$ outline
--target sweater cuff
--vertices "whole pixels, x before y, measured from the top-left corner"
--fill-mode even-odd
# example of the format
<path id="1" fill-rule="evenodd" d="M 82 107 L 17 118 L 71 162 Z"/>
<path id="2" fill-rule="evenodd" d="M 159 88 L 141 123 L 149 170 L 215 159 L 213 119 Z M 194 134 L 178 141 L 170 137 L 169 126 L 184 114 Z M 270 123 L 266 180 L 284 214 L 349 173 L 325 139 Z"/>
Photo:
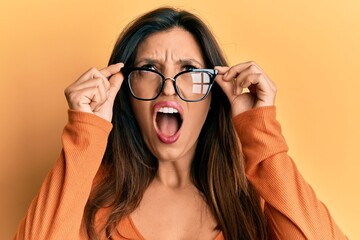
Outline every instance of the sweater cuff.
<path id="1" fill-rule="evenodd" d="M 236 129 L 240 129 L 244 127 L 249 127 L 248 124 L 250 124 L 256 119 L 275 119 L 276 117 L 276 107 L 274 106 L 267 106 L 265 107 L 260 107 L 249 110 L 244 112 L 237 115 L 232 118 L 233 122 L 235 125 Z"/>
<path id="2" fill-rule="evenodd" d="M 69 109 L 68 112 L 68 120 L 70 124 L 75 124 L 77 123 L 91 125 L 96 127 L 100 129 L 106 133 L 110 133 L 113 124 L 104 119 L 94 114 L 90 113 L 73 110 Z"/>

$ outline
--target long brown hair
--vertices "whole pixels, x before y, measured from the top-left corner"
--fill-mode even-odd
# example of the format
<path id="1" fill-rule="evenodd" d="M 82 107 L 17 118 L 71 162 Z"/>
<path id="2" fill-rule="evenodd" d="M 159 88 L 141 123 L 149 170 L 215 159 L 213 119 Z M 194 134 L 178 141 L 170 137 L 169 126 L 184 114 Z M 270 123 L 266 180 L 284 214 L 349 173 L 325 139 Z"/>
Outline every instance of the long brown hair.
<path id="1" fill-rule="evenodd" d="M 200 134 L 194 159 L 191 168 L 191 175 L 193 183 L 202 193 L 214 216 L 218 223 L 218 227 L 223 233 L 226 239 L 267 239 L 266 222 L 261 209 L 259 196 L 255 192 L 245 176 L 244 160 L 241 154 L 238 139 L 232 123 L 230 103 L 220 87 L 215 83 L 212 90 L 211 108 Z M 106 173 L 104 177 L 93 191 L 85 209 L 85 223 L 88 235 L 92 239 L 97 239 L 94 224 L 95 213 L 101 208 L 110 207 L 111 211 L 105 227 L 107 236 L 111 239 L 111 233 L 122 218 L 128 215 L 137 208 L 145 191 L 155 176 L 158 165 L 156 158 L 151 154 L 143 140 L 138 126 L 130 105 L 130 96 L 127 84 L 123 84 L 114 103 L 113 116 L 113 129 L 109 136 L 108 145 L 102 163 L 102 167 Z M 207 69 L 219 65 L 228 65 L 215 39 L 205 24 L 196 16 L 188 12 L 171 8 L 159 8 L 140 17 L 130 24 L 121 34 L 114 48 L 109 64 L 124 62 L 126 66 L 132 66 L 136 55 L 137 48 L 142 41 L 151 34 L 177 27 L 181 27 L 192 34 L 201 48 Z"/>

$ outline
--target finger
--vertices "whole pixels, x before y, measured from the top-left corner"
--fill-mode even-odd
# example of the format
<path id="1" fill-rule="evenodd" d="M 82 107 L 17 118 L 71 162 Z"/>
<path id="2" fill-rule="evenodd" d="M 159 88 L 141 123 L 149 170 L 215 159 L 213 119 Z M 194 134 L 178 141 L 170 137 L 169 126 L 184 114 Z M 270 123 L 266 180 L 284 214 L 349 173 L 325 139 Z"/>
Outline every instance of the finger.
<path id="1" fill-rule="evenodd" d="M 236 77 L 237 81 L 238 84 L 243 87 L 249 87 L 244 85 L 244 81 L 246 80 L 249 75 L 256 74 L 260 74 L 262 73 L 261 69 L 258 68 L 254 65 L 249 65 L 245 70 L 244 68 L 241 72 L 240 71 Z"/>
<path id="2" fill-rule="evenodd" d="M 248 67 L 240 72 L 236 77 L 237 87 L 238 85 L 241 89 L 246 88 L 248 88 L 253 85 L 255 85 L 257 90 L 264 91 L 269 91 L 273 92 L 276 91 L 276 87 L 274 83 L 270 80 L 259 66 L 253 62 L 249 62 Z M 253 86 L 252 89 L 256 89 Z M 254 93 L 254 91 L 251 92 Z"/>
<path id="3" fill-rule="evenodd" d="M 218 71 L 218 73 L 215 79 L 215 81 L 216 81 L 227 96 L 230 99 L 232 96 L 231 92 L 233 88 L 233 83 L 232 85 L 230 81 L 225 81 L 224 78 L 224 73 L 225 75 L 230 68 L 231 67 L 225 66 L 215 66 L 214 69 Z"/>
<path id="4" fill-rule="evenodd" d="M 235 85 L 233 85 L 237 83 L 233 81 L 226 81 L 223 79 L 223 75 L 218 75 L 215 79 L 215 80 L 219 85 L 222 89 L 231 102 L 235 94 L 236 95 L 241 94 L 243 90 L 241 87 Z"/>
<path id="5" fill-rule="evenodd" d="M 243 76 L 243 78 L 239 84 L 241 87 L 248 88 L 251 86 L 256 86 L 256 88 L 261 88 L 266 86 L 267 85 L 268 85 L 264 79 L 262 79 L 263 77 L 261 73 L 250 73 L 245 76 Z"/>
<path id="6" fill-rule="evenodd" d="M 109 66 L 102 69 L 100 71 L 96 68 L 91 68 L 82 75 L 79 78 L 75 83 L 75 84 L 79 84 L 90 79 L 95 78 L 102 78 L 104 81 L 106 85 L 107 83 L 107 78 L 116 73 L 120 71 L 124 64 L 122 63 L 116 63 L 118 64 L 109 65 Z"/>
<path id="7" fill-rule="evenodd" d="M 256 66 L 252 65 L 246 69 L 239 74 L 236 78 L 236 80 L 238 84 L 241 88 L 248 88 L 252 85 L 256 85 L 256 88 L 263 90 L 265 90 L 276 91 L 276 87 L 274 83 L 270 80 L 262 70 Z"/>
<path id="8" fill-rule="evenodd" d="M 270 92 L 268 93 L 273 92 L 270 86 L 269 81 L 263 73 L 253 73 L 249 70 L 247 73 L 243 75 L 238 77 L 239 83 L 238 83 L 241 88 L 247 88 L 251 91 L 249 92 L 256 94 L 259 98 L 259 92 L 264 92 L 262 93 Z"/>
<path id="9" fill-rule="evenodd" d="M 69 103 L 70 109 L 88 112 L 92 112 L 90 106 L 91 102 L 99 102 L 100 97 L 98 97 L 99 91 L 97 87 L 88 87 L 90 88 L 86 88 L 78 90 L 74 92 L 72 92 L 68 95 L 67 96 Z"/>
<path id="10" fill-rule="evenodd" d="M 108 89 L 107 93 L 108 99 L 109 102 L 113 103 L 118 92 L 119 91 L 124 79 L 123 73 L 119 72 L 115 74 L 109 79 L 110 86 Z"/>
<path id="11" fill-rule="evenodd" d="M 94 97 L 93 101 L 100 103 L 98 104 L 100 105 L 106 101 L 107 99 L 107 92 L 108 86 L 107 88 L 106 84 L 109 85 L 108 81 L 106 80 L 105 82 L 102 78 L 98 78 L 93 80 L 97 80 L 97 84 L 95 86 L 98 90 L 98 92 Z"/>
<path id="12" fill-rule="evenodd" d="M 106 100 L 107 98 L 105 89 L 104 89 L 100 87 L 91 87 L 83 89 L 80 92 L 89 100 L 83 100 L 87 102 L 88 102 L 89 105 L 92 111 L 94 112 L 98 110 Z"/>
<path id="13" fill-rule="evenodd" d="M 100 73 L 99 70 L 93 67 L 92 67 L 78 78 L 73 84 L 75 86 L 83 83 L 84 82 L 90 80 L 88 79 L 101 78 L 105 81 L 107 81 L 107 78 Z"/>
<path id="14" fill-rule="evenodd" d="M 256 68 L 260 70 L 261 70 L 255 62 L 251 61 L 249 62 L 241 63 L 233 66 L 229 68 L 227 72 L 224 75 L 224 80 L 226 81 L 230 81 L 235 78 L 237 78 L 238 75 L 242 73 L 241 72 L 249 68 L 249 67 L 252 69 Z"/>
<path id="15" fill-rule="evenodd" d="M 79 83 L 75 84 L 77 85 L 72 86 L 71 90 L 74 91 L 75 91 L 87 88 L 93 87 L 97 87 L 101 85 L 106 89 L 108 89 L 110 84 L 109 84 L 108 80 L 104 81 L 102 78 L 98 77 L 99 78 L 95 78 L 89 79 L 86 81 Z"/>
<path id="16" fill-rule="evenodd" d="M 227 66 L 215 66 L 214 69 L 217 70 L 218 70 L 218 75 L 223 75 L 231 68 Z"/>
<path id="17" fill-rule="evenodd" d="M 101 84 L 97 86 L 98 90 L 97 98 L 93 100 L 95 100 L 98 103 L 94 109 L 94 111 L 97 111 L 99 106 L 101 106 L 107 99 L 107 89 L 104 84 Z"/>
<path id="18" fill-rule="evenodd" d="M 100 70 L 100 73 L 107 78 L 108 78 L 117 73 L 120 72 L 121 68 L 125 65 L 122 63 L 115 63 L 117 64 L 110 65 L 107 67 Z"/>
<path id="19" fill-rule="evenodd" d="M 249 74 L 244 80 L 241 84 L 242 87 L 246 87 L 251 91 L 249 92 L 255 95 L 258 101 L 257 102 L 258 106 L 262 105 L 263 106 L 269 106 L 274 104 L 275 100 L 276 90 L 273 90 L 269 80 L 261 73 L 256 73 L 252 74 Z"/>
<path id="20" fill-rule="evenodd" d="M 103 80 L 102 81 L 102 83 L 105 87 L 107 90 L 110 86 L 110 85 L 107 78 L 104 76 L 98 71 L 96 72 L 95 72 L 92 78 L 99 79 Z"/>

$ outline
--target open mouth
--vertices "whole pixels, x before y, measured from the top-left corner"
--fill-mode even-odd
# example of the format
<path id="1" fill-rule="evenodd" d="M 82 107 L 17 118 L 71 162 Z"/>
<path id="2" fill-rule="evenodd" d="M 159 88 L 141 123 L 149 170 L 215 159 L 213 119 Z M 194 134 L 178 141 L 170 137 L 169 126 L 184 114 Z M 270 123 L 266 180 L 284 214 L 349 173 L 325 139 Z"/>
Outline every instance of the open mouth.
<path id="1" fill-rule="evenodd" d="M 161 102 L 155 105 L 154 114 L 154 121 L 155 129 L 160 140 L 165 143 L 172 143 L 176 141 L 180 135 L 180 130 L 183 122 L 181 113 L 182 111 L 181 107 L 177 103 L 173 102 Z"/>

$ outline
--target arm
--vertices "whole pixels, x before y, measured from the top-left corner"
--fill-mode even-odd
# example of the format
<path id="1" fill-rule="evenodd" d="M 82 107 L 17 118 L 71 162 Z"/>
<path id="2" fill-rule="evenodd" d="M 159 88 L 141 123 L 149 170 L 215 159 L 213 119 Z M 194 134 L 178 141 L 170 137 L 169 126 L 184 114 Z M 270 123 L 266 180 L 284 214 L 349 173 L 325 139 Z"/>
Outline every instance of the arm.
<path id="1" fill-rule="evenodd" d="M 15 239 L 78 239 L 80 233 L 83 211 L 91 190 L 93 180 L 99 167 L 106 147 L 108 135 L 112 127 L 111 123 L 92 114 L 69 110 L 69 121 L 64 130 L 62 137 L 63 149 L 60 156 L 56 162 L 54 167 L 46 178 L 38 194 L 32 202 L 25 217 L 21 220 Z"/>
<path id="2" fill-rule="evenodd" d="M 235 116 L 234 121 L 247 163 L 246 172 L 249 180 L 265 201 L 264 211 L 269 221 L 269 227 L 271 234 L 270 239 L 345 239 L 339 228 L 335 224 L 325 206 L 319 201 L 311 188 L 304 180 L 291 159 L 287 154 L 288 148 L 282 135 L 279 123 L 275 119 L 275 106 L 276 86 L 258 65 L 254 62 L 246 62 L 230 67 L 219 66 L 214 67 L 220 72 L 216 79 L 231 103 L 232 116 Z M 244 92 L 244 88 L 250 90 Z"/>
<path id="3" fill-rule="evenodd" d="M 123 81 L 123 75 L 119 72 L 124 64 L 118 63 L 107 67 L 99 71 L 94 67 L 83 74 L 80 78 L 64 90 L 69 106 L 69 121 L 64 130 L 62 138 L 63 144 L 63 150 L 53 169 L 46 178 L 37 197 L 32 202 L 27 214 L 20 224 L 15 239 L 73 239 L 84 238 L 86 233 L 82 232 L 81 225 L 84 208 L 89 197 L 93 181 L 101 163 L 106 146 L 108 135 L 112 127 L 111 123 L 113 103 Z"/>
<path id="4" fill-rule="evenodd" d="M 241 114 L 233 118 L 234 124 L 242 145 L 242 149 L 245 156 L 246 164 L 246 173 L 249 180 L 261 196 L 265 201 L 265 212 L 272 235 L 272 239 L 347 239 L 335 223 L 326 207 L 322 202 L 318 200 L 312 188 L 308 185 L 299 172 L 291 158 L 287 154 L 288 148 L 282 135 L 280 125 L 275 118 L 275 107 L 264 107 L 251 110 Z"/>

